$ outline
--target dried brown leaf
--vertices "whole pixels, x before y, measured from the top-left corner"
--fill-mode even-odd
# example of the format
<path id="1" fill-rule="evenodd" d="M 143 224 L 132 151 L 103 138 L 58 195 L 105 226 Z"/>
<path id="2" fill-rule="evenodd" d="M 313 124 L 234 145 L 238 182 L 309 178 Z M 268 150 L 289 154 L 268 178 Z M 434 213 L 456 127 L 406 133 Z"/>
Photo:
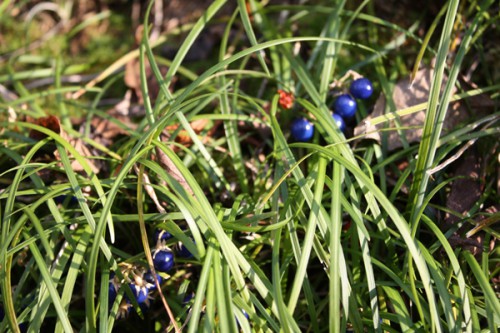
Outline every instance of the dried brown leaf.
<path id="1" fill-rule="evenodd" d="M 396 110 L 402 110 L 428 101 L 434 69 L 424 68 L 417 72 L 416 76 L 412 84 L 406 79 L 399 81 L 394 88 L 392 96 Z M 395 128 L 397 123 L 393 120 L 386 124 L 371 125 L 371 119 L 384 115 L 386 106 L 386 100 L 384 96 L 380 95 L 375 104 L 373 113 L 363 120 L 354 130 L 354 135 L 356 136 L 368 133 L 364 137 L 381 142 L 381 131 L 384 127 Z M 402 130 L 408 143 L 420 142 L 426 113 L 424 110 L 401 117 L 399 120 L 402 127 L 411 127 L 408 129 Z M 457 102 L 450 103 L 450 105 L 443 126 L 443 130 L 445 133 L 451 130 L 470 117 L 467 107 L 463 103 Z M 392 129 L 387 135 L 387 149 L 390 151 L 402 147 L 402 142 L 399 133 Z M 480 103 L 487 103 L 482 95 Z M 471 101 L 478 101 L 480 100 L 472 97 Z"/>
<path id="2" fill-rule="evenodd" d="M 466 216 L 466 215 L 480 197 L 483 189 L 479 177 L 481 172 L 482 164 L 479 156 L 475 149 L 471 148 L 463 154 L 461 158 L 456 163 L 455 176 L 463 176 L 464 178 L 457 179 L 453 182 L 447 199 L 446 206 L 449 210 L 459 213 L 462 217 L 457 216 L 453 214 L 446 214 L 445 219 L 445 223 L 449 225 L 454 224 Z"/>
<path id="3" fill-rule="evenodd" d="M 69 136 L 62 128 L 59 119 L 52 115 L 49 116 L 40 118 L 31 121 L 34 123 L 50 130 L 60 135 L 65 140 L 71 144 L 80 155 L 86 158 L 87 162 L 93 173 L 97 174 L 100 170 L 100 163 L 96 160 L 94 160 L 88 158 L 96 155 L 84 142 L 81 138 L 74 138 Z M 29 137 L 35 140 L 42 140 L 48 136 L 46 134 L 36 130 L 30 130 Z M 83 172 L 84 170 L 83 166 L 76 159 L 71 162 L 72 169 L 76 172 Z M 53 156 L 60 162 L 60 155 L 58 151 L 54 149 Z M 68 155 L 72 158 L 71 154 Z"/>
<path id="4" fill-rule="evenodd" d="M 140 58 L 134 58 L 125 65 L 125 74 L 124 81 L 126 86 L 130 88 L 138 99 L 138 103 L 143 106 L 144 102 L 144 99 L 141 88 L 140 63 Z M 160 90 L 159 85 L 152 70 L 148 59 L 144 59 L 145 71 L 149 97 L 153 100 L 156 98 Z M 136 37 L 139 43 L 142 36 L 143 27 L 141 24 L 136 30 Z M 167 71 L 167 66 L 160 66 L 160 71 L 162 75 L 165 75 Z"/>
<path id="5" fill-rule="evenodd" d="M 193 195 L 193 192 L 187 181 L 175 164 L 160 148 L 156 147 L 156 156 L 161 166 L 190 194 Z"/>
<path id="6" fill-rule="evenodd" d="M 186 130 L 181 129 L 175 138 L 175 142 L 183 145 L 187 147 L 193 144 L 193 141 Z M 190 125 L 191 127 L 196 134 L 200 134 L 206 127 L 210 121 L 207 119 L 201 119 L 191 122 Z M 204 134 L 201 140 L 205 144 L 214 134 L 218 127 L 221 123 L 221 121 L 216 121 L 212 127 Z M 170 138 L 170 133 L 178 129 L 180 125 L 177 124 L 168 126 L 164 129 L 163 133 L 166 138 Z M 172 149 L 176 152 L 180 149 L 176 146 L 172 146 Z"/>
<path id="7" fill-rule="evenodd" d="M 61 132 L 61 128 L 60 123 L 58 118 L 52 115 L 49 116 L 40 118 L 34 120 L 32 119 L 28 119 L 26 120 L 35 124 L 48 129 L 58 134 L 62 133 Z M 48 136 L 46 134 L 37 130 L 33 129 L 31 131 L 30 129 L 29 137 L 34 140 L 39 141 L 44 139 Z"/>

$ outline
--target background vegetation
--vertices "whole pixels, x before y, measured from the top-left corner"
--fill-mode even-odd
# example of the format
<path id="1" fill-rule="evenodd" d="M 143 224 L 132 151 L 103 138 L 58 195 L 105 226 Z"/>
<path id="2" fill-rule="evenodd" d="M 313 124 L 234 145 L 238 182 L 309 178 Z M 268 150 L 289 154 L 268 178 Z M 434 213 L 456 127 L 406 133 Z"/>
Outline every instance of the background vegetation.
<path id="1" fill-rule="evenodd" d="M 498 81 L 499 10 L 497 1 L 435 1 L 424 6 L 407 2 L 365 1 L 156 1 L 148 4 L 137 1 L 6 1 L 0 3 L 0 304 L 0 331 L 108 332 L 209 331 L 361 332 L 365 331 L 496 332 L 500 326 L 498 226 L 500 203 Z M 331 118 L 332 103 L 357 75 L 371 79 L 375 92 L 370 99 L 358 102 L 358 111 L 342 133 Z M 165 245 L 175 253 L 175 266 L 158 281 L 144 282 L 146 271 L 153 269 L 153 255 Z M 310 142 L 296 142 L 290 135 L 290 123 L 296 117 L 307 117 L 316 127 Z M 147 284 L 148 301 L 137 301 L 133 288 Z M 163 244 L 154 234 L 163 229 L 174 235 Z M 179 241 L 192 255 L 183 257 Z M 117 286 L 117 296 L 110 296 L 110 285 Z"/>

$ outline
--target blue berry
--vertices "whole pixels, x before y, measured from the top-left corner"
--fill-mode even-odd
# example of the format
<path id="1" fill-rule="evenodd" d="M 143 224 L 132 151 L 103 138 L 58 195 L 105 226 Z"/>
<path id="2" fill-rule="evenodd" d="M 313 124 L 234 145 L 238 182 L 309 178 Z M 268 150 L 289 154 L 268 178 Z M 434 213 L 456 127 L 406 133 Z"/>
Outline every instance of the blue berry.
<path id="1" fill-rule="evenodd" d="M 193 254 L 186 248 L 182 242 L 179 242 L 178 245 L 178 249 L 177 253 L 180 257 L 185 258 L 192 258 L 193 256 Z"/>
<path id="2" fill-rule="evenodd" d="M 109 301 L 108 301 L 110 309 L 113 304 L 115 300 L 117 295 L 117 291 L 115 286 L 114 283 L 110 282 L 109 285 L 108 289 Z"/>
<path id="3" fill-rule="evenodd" d="M 145 273 L 143 279 L 147 282 L 150 287 L 149 286 L 149 290 L 153 291 L 157 289 L 153 275 L 151 271 L 149 271 Z M 157 273 L 156 275 L 160 286 L 163 280 L 163 279 L 161 275 Z"/>
<path id="4" fill-rule="evenodd" d="M 27 332 L 28 324 L 27 322 L 23 322 L 18 325 L 20 331 L 23 333 Z M 1 323 L 5 316 L 5 312 L 3 308 L 0 303 L 0 321 Z"/>
<path id="5" fill-rule="evenodd" d="M 242 309 L 243 310 L 241 310 L 243 314 L 247 320 L 247 321 L 250 320 L 250 316 L 249 315 L 246 311 Z M 236 322 L 237 320 L 237 325 L 241 328 L 240 322 L 239 321 L 237 317 L 235 315 Z"/>
<path id="6" fill-rule="evenodd" d="M 162 241 L 166 241 L 173 237 L 170 233 L 162 229 L 156 229 L 154 236 L 154 240 L 155 242 Z"/>
<path id="7" fill-rule="evenodd" d="M 190 301 L 194 298 L 195 294 L 192 292 L 190 293 L 186 293 L 184 299 L 183 298 L 182 304 L 185 304 L 183 305 L 190 303 Z"/>
<path id="8" fill-rule="evenodd" d="M 357 108 L 357 104 L 355 100 L 351 96 L 347 94 L 343 94 L 343 95 L 338 96 L 334 103 L 334 111 L 340 116 L 345 119 L 353 117 L 355 113 Z"/>
<path id="9" fill-rule="evenodd" d="M 338 114 L 334 113 L 335 114 L 332 114 L 333 119 L 338 128 L 342 131 L 346 130 L 345 129 L 345 124 L 344 119 L 340 116 Z"/>
<path id="10" fill-rule="evenodd" d="M 365 99 L 369 98 L 372 94 L 373 92 L 373 88 L 372 84 L 370 80 L 366 78 L 360 78 L 358 79 L 353 81 L 350 86 L 350 92 L 353 97 L 361 99 Z"/>
<path id="11" fill-rule="evenodd" d="M 78 203 L 78 199 L 74 196 L 60 195 L 56 197 L 54 197 L 54 201 L 59 204 L 63 204 L 67 199 L 69 205 Z"/>
<path id="12" fill-rule="evenodd" d="M 167 272 L 173 268 L 174 264 L 174 256 L 173 254 L 170 250 L 166 249 L 155 250 L 153 257 L 153 261 L 155 269 L 160 272 Z"/>
<path id="13" fill-rule="evenodd" d="M 148 304 L 148 299 L 149 289 L 147 288 L 141 288 L 136 285 L 132 283 L 129 284 L 129 285 L 136 300 L 139 305 L 142 304 Z"/>
<path id="14" fill-rule="evenodd" d="M 28 323 L 26 322 L 22 322 L 24 323 L 20 323 L 18 326 L 21 333 L 23 333 L 27 332 L 28 328 Z"/>
<path id="15" fill-rule="evenodd" d="M 313 137 L 314 131 L 314 126 L 310 121 L 305 118 L 298 118 L 293 121 L 291 125 L 291 133 L 294 138 L 298 141 L 308 141 Z"/>

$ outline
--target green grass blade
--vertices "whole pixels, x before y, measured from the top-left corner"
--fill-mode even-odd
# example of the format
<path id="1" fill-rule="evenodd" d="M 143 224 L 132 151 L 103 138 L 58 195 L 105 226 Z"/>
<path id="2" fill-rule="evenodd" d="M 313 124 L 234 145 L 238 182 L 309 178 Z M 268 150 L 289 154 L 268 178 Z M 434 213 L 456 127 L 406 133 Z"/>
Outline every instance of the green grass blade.
<path id="1" fill-rule="evenodd" d="M 320 54 L 318 61 L 323 64 L 322 71 L 320 75 L 319 94 L 322 101 L 325 102 L 329 91 L 329 85 L 332 80 L 338 55 L 340 50 L 341 44 L 332 43 L 331 42 L 323 46 L 319 42 L 317 46 L 321 45 L 319 54 Z M 324 36 L 336 39 L 340 37 L 340 17 L 346 2 L 345 0 L 336 1 L 336 4 L 328 18 L 325 24 L 324 30 L 325 32 Z"/>
<path id="2" fill-rule="evenodd" d="M 462 255 L 468 263 L 469 267 L 476 279 L 483 293 L 485 298 L 486 310 L 487 313 L 491 313 L 498 318 L 500 318 L 500 302 L 496 294 L 480 266 L 474 257 L 471 253 L 467 251 L 463 251 Z"/>
<path id="3" fill-rule="evenodd" d="M 252 46 L 258 45 L 258 43 L 252 25 L 249 15 L 247 11 L 247 1 L 243 0 L 237 0 L 241 21 L 242 23 L 248 38 Z M 266 64 L 263 51 L 256 53 L 260 63 L 266 74 L 270 75 L 270 72 Z"/>
<path id="4" fill-rule="evenodd" d="M 397 317 L 399 324 L 401 328 L 401 332 L 409 332 L 414 327 L 412 322 L 411 317 L 406 307 L 405 301 L 404 301 L 399 292 L 395 289 L 388 286 L 381 286 L 381 287 L 391 302 L 391 306 Z"/>
<path id="5" fill-rule="evenodd" d="M 332 225 L 330 235 L 330 261 L 329 270 L 330 268 L 329 280 L 330 284 L 329 289 L 329 333 L 340 333 L 341 321 L 341 295 L 344 295 L 347 291 L 341 290 L 340 275 L 340 271 L 346 268 L 340 266 L 340 253 L 341 245 L 340 241 L 342 226 L 342 218 L 341 203 L 343 176 L 343 167 L 338 163 L 333 161 L 332 186 L 332 195 L 330 213 Z M 320 163 L 325 160 L 325 157 L 320 157 Z M 346 311 L 343 315 L 347 317 Z M 348 306 L 343 308 L 348 310 Z"/>
<path id="6" fill-rule="evenodd" d="M 35 244 L 31 243 L 29 246 L 31 252 L 34 258 L 37 263 L 37 266 L 40 271 L 40 275 L 46 286 L 51 299 L 58 316 L 58 320 L 60 320 L 65 333 L 72 333 L 73 329 L 69 320 L 68 314 L 65 310 L 58 293 L 55 285 L 52 279 L 51 274 L 46 266 L 44 258 Z"/>
<path id="7" fill-rule="evenodd" d="M 451 89 L 455 83 L 454 77 L 450 77 L 447 82 L 445 90 L 440 100 L 441 90 L 441 86 L 443 82 L 445 66 L 450 44 L 453 25 L 457 14 L 459 0 L 451 0 L 447 5 L 447 11 L 444 25 L 439 45 L 434 74 L 430 90 L 428 106 L 425 119 L 421 142 L 419 148 L 417 163 L 415 168 L 414 179 L 410 192 L 411 213 L 410 224 L 415 227 L 417 221 L 415 218 L 422 205 L 428 183 L 429 177 L 427 171 L 431 166 L 434 161 L 434 156 L 436 152 L 436 145 L 441 133 L 442 127 L 439 123 L 446 113 L 448 105 Z M 438 102 L 442 106 L 439 108 Z"/>

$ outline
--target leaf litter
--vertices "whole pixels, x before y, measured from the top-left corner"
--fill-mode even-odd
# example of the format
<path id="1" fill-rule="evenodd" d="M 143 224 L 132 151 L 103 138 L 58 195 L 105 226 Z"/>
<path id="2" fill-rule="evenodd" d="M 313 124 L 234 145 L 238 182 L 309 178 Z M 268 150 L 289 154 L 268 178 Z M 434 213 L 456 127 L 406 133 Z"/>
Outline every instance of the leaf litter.
<path id="1" fill-rule="evenodd" d="M 482 253 L 486 234 L 480 230 L 499 222 L 498 205 L 475 207 L 484 192 L 487 177 L 500 175 L 489 175 L 485 175 L 486 164 L 483 157 L 475 147 L 476 139 L 468 142 L 443 164 L 429 171 L 433 173 L 451 165 L 451 172 L 450 177 L 458 177 L 451 183 L 445 205 L 449 212 L 445 214 L 442 229 L 446 230 L 463 221 L 467 220 L 476 225 L 471 228 L 471 223 L 465 223 L 450 237 L 450 241 L 453 245 L 462 247 L 476 255 Z M 382 93 L 377 100 L 372 113 L 358 124 L 354 130 L 354 136 L 359 136 L 363 139 L 371 139 L 380 143 L 385 142 L 387 151 L 392 151 L 403 148 L 405 140 L 408 144 L 420 142 L 425 120 L 426 110 L 420 111 L 394 119 L 386 123 L 372 125 L 370 120 L 384 115 L 388 107 L 386 98 Z M 398 81 L 395 86 L 392 95 L 394 111 L 408 108 L 428 101 L 433 72 L 433 68 L 422 68 L 417 73 L 412 83 L 409 78 Z M 450 104 L 447 115 L 444 121 L 443 132 L 448 133 L 464 123 L 475 117 L 484 117 L 490 114 L 496 104 L 485 95 L 478 95 L 470 98 L 465 101 L 456 101 Z M 489 251 L 493 250 L 497 240 L 493 237 L 487 247 Z M 462 80 L 461 84 L 466 88 L 476 85 Z M 499 155 L 498 149 L 494 147 L 490 152 L 493 156 Z M 400 163 L 402 169 L 410 166 L 405 160 Z M 498 118 L 494 118 L 487 126 L 498 124 Z M 475 214 L 473 219 L 470 213 L 474 210 L 484 211 Z M 385 128 L 393 129 L 402 127 L 401 131 L 392 130 L 384 132 Z M 497 168 L 500 161 L 496 161 Z M 392 183 L 396 182 L 395 178 Z"/>

